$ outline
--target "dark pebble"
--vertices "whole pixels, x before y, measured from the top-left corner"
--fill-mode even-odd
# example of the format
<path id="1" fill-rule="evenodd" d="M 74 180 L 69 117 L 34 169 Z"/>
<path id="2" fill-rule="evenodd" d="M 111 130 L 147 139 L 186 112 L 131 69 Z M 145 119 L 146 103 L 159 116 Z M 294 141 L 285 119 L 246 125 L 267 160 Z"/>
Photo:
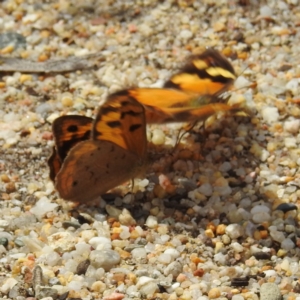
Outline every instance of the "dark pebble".
<path id="1" fill-rule="evenodd" d="M 278 205 L 276 209 L 276 210 L 280 210 L 284 212 L 285 213 L 292 210 L 296 210 L 298 209 L 296 205 L 289 203 L 283 203 L 279 205 Z"/>
<path id="2" fill-rule="evenodd" d="M 8 239 L 4 237 L 3 237 L 1 238 L 0 239 L 0 245 L 4 245 L 2 246 L 6 247 L 8 246 Z"/>
<path id="3" fill-rule="evenodd" d="M 72 227 L 76 229 L 80 228 L 82 226 L 77 222 L 66 221 L 62 223 L 63 228 L 68 229 L 66 228 Z"/>
<path id="4" fill-rule="evenodd" d="M 68 295 L 69 295 L 69 291 L 66 292 L 58 296 L 57 300 L 63 300 L 67 299 Z"/>
<path id="5" fill-rule="evenodd" d="M 271 256 L 271 254 L 266 252 L 256 252 L 258 253 L 254 253 L 253 255 L 256 259 L 261 260 L 270 260 Z"/>
<path id="6" fill-rule="evenodd" d="M 86 273 L 87 269 L 88 268 L 90 264 L 90 260 L 88 259 L 83 261 L 82 261 L 78 264 L 76 272 L 76 274 L 80 275 L 84 275 Z"/>

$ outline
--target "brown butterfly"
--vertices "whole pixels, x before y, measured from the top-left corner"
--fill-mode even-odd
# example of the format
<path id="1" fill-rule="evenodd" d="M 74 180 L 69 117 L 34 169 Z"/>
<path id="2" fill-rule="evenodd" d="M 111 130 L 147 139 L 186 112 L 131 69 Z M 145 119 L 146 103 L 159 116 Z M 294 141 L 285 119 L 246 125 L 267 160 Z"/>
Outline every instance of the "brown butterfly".
<path id="1" fill-rule="evenodd" d="M 55 150 L 50 158 L 48 162 L 50 169 L 50 178 L 54 179 L 56 188 L 62 198 L 77 202 L 86 202 L 91 200 L 126 181 L 138 176 L 145 168 L 147 151 L 146 131 L 145 114 L 144 107 L 135 100 L 124 96 L 107 100 L 100 108 L 94 122 L 90 118 L 78 116 L 65 116 L 56 119 L 53 124 L 53 132 L 55 140 Z"/>

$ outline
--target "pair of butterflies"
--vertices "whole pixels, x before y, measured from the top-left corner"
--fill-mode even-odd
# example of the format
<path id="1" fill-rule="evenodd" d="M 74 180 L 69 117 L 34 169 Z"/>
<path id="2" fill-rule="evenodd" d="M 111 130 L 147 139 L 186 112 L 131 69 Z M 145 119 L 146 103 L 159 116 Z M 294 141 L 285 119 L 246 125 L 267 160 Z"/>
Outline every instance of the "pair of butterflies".
<path id="1" fill-rule="evenodd" d="M 121 91 L 110 95 L 105 103 L 100 108 L 95 119 L 77 115 L 62 116 L 55 120 L 52 127 L 55 143 L 53 153 L 49 159 L 50 177 L 54 182 L 55 186 L 61 197 L 67 200 L 84 203 L 137 176 L 145 169 L 147 157 L 146 123 L 187 122 L 194 122 L 204 120 L 211 115 L 219 111 L 228 111 L 234 108 L 224 103 L 217 103 L 219 95 L 232 85 L 236 77 L 234 70 L 229 61 L 218 52 L 211 48 L 199 55 L 191 57 L 181 71 L 171 77 L 165 84 L 163 88 L 134 88 Z M 203 99 L 208 99 L 208 103 L 203 103 Z"/>

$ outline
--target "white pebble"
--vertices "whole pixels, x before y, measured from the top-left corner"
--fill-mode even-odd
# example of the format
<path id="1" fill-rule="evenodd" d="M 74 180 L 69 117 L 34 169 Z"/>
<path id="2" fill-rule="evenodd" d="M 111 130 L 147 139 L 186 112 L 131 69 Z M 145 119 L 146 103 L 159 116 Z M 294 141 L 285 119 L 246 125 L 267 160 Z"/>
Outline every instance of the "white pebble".
<path id="1" fill-rule="evenodd" d="M 173 259 L 175 259 L 179 257 L 180 256 L 180 252 L 176 249 L 172 248 L 168 248 L 170 249 L 167 249 L 163 252 L 166 254 L 167 254 L 171 255 Z"/>
<path id="2" fill-rule="evenodd" d="M 41 197 L 30 210 L 30 212 L 40 218 L 47 213 L 52 211 L 56 209 L 58 206 L 58 204 L 54 203 L 53 203 L 46 197 Z"/>
<path id="3" fill-rule="evenodd" d="M 186 30 L 182 30 L 179 34 L 179 36 L 183 39 L 189 39 L 193 37 L 193 33 L 189 30 L 185 29 Z"/>
<path id="4" fill-rule="evenodd" d="M 120 257 L 119 253 L 113 250 L 95 250 L 91 252 L 90 257 L 91 264 L 96 268 L 102 268 L 106 270 L 107 271 L 109 271 L 112 267 L 120 262 Z"/>
<path id="5" fill-rule="evenodd" d="M 122 230 L 120 233 L 120 235 L 119 235 L 121 239 L 125 240 L 129 238 L 130 236 L 130 234 L 129 227 L 125 226 L 121 226 Z"/>
<path id="6" fill-rule="evenodd" d="M 288 132 L 295 134 L 299 132 L 300 124 L 300 120 L 292 120 L 290 121 L 286 121 L 284 124 L 284 129 Z"/>
<path id="7" fill-rule="evenodd" d="M 163 145 L 165 142 L 165 136 L 164 132 L 160 129 L 154 129 L 152 132 L 152 138 L 151 140 L 154 145 Z"/>
<path id="8" fill-rule="evenodd" d="M 287 86 L 285 86 L 287 90 L 291 91 L 293 95 L 297 95 L 299 92 L 299 79 L 295 78 L 291 79 L 286 85 Z"/>
<path id="9" fill-rule="evenodd" d="M 243 250 L 244 252 L 244 247 L 240 244 L 237 242 L 232 242 L 234 243 L 230 243 L 232 244 L 230 245 L 233 250 L 238 253 L 242 252 Z"/>
<path id="10" fill-rule="evenodd" d="M 268 6 L 264 5 L 266 6 L 262 6 L 260 9 L 260 15 L 265 17 L 269 17 L 272 16 L 272 9 Z"/>
<path id="11" fill-rule="evenodd" d="M 284 140 L 285 147 L 290 148 L 288 149 L 293 148 L 297 148 L 297 142 L 296 138 L 292 137 L 286 137 Z"/>
<path id="12" fill-rule="evenodd" d="M 111 249 L 111 240 L 105 237 L 94 237 L 90 239 L 88 243 L 95 249 L 98 250 L 107 249 Z"/>
<path id="13" fill-rule="evenodd" d="M 155 216 L 149 215 L 146 221 L 146 224 L 145 225 L 150 228 L 156 228 L 158 224 L 157 218 Z"/>
<path id="14" fill-rule="evenodd" d="M 169 264 L 172 260 L 172 256 L 168 254 L 162 253 L 164 254 L 159 255 L 157 258 L 157 260 L 161 263 L 165 264 Z"/>
<path id="15" fill-rule="evenodd" d="M 264 107 L 262 110 L 262 116 L 265 122 L 270 123 L 277 122 L 279 120 L 279 116 L 278 109 L 275 107 Z"/>
<path id="16" fill-rule="evenodd" d="M 3 284 L 2 282 L 2 285 L 0 289 L 0 290 L 3 294 L 7 294 L 18 282 L 16 279 L 12 278 L 8 278 L 8 280 L 7 278 Z"/>
<path id="17" fill-rule="evenodd" d="M 145 259 L 147 257 L 147 253 L 145 248 L 136 248 L 131 251 L 132 258 L 137 259 L 135 260 Z"/>
<path id="18" fill-rule="evenodd" d="M 244 234 L 244 230 L 243 230 L 242 226 L 241 226 L 238 224 L 231 224 L 227 226 L 225 230 L 228 235 L 229 235 L 231 239 L 236 239 L 243 235 Z"/>

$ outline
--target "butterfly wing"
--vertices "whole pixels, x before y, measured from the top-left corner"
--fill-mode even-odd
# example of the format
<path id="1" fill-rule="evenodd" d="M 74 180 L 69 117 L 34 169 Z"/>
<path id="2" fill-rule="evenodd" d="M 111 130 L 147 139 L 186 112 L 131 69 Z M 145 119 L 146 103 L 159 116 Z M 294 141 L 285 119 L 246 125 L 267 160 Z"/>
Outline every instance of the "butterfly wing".
<path id="1" fill-rule="evenodd" d="M 163 110 L 165 110 L 165 114 L 166 120 L 165 118 L 164 123 L 171 122 L 184 122 L 188 121 L 189 122 L 204 121 L 209 117 L 214 114 L 218 112 L 233 111 L 240 111 L 241 109 L 237 107 L 228 105 L 223 103 L 212 103 L 206 105 L 195 108 L 167 108 Z M 167 116 L 171 116 L 171 118 L 169 117 Z"/>
<path id="2" fill-rule="evenodd" d="M 91 134 L 92 126 L 93 119 L 88 117 L 76 115 L 68 115 L 66 116 L 62 116 L 54 120 L 52 126 L 52 130 L 58 155 L 62 161 L 67 155 L 70 149 L 79 142 L 89 139 Z"/>
<path id="3" fill-rule="evenodd" d="M 50 180 L 54 181 L 56 176 L 59 171 L 64 160 L 71 148 L 79 142 L 88 139 L 90 135 L 92 127 L 92 119 L 87 117 L 75 115 L 69 115 L 67 116 L 63 116 L 55 119 L 52 125 L 52 130 L 54 137 L 55 145 L 52 154 L 48 160 L 48 165 L 50 170 L 49 174 Z"/>
<path id="4" fill-rule="evenodd" d="M 143 106 L 133 98 L 125 95 L 119 95 L 111 94 L 106 101 L 100 108 L 93 126 L 92 138 L 95 140 L 104 140 L 109 141 L 143 158 L 145 157 L 147 145 L 146 134 L 145 110 Z"/>
<path id="5" fill-rule="evenodd" d="M 65 160 L 61 169 L 56 178 L 56 188 L 63 199 L 84 203 L 92 200 L 111 189 L 135 177 L 141 173 L 144 167 L 143 161 L 138 155 L 127 150 L 114 143 L 107 141 L 99 141 L 90 140 L 79 143 L 73 147 Z"/>
<path id="6" fill-rule="evenodd" d="M 146 133 L 145 114 L 143 106 L 135 100 L 128 97 L 114 97 L 109 98 L 99 110 L 93 126 L 91 139 L 79 143 L 70 150 L 61 168 L 56 177 L 56 188 L 63 199 L 74 201 L 85 202 L 94 198 L 104 193 L 110 189 L 140 174 L 145 165 L 146 149 Z"/>
<path id="7" fill-rule="evenodd" d="M 201 54 L 192 56 L 180 71 L 169 79 L 164 85 L 165 88 L 178 89 L 185 92 L 194 93 L 201 95 L 217 95 L 225 91 L 231 85 L 232 85 L 236 77 L 233 67 L 227 59 L 217 51 L 213 49 L 208 49 Z"/>

